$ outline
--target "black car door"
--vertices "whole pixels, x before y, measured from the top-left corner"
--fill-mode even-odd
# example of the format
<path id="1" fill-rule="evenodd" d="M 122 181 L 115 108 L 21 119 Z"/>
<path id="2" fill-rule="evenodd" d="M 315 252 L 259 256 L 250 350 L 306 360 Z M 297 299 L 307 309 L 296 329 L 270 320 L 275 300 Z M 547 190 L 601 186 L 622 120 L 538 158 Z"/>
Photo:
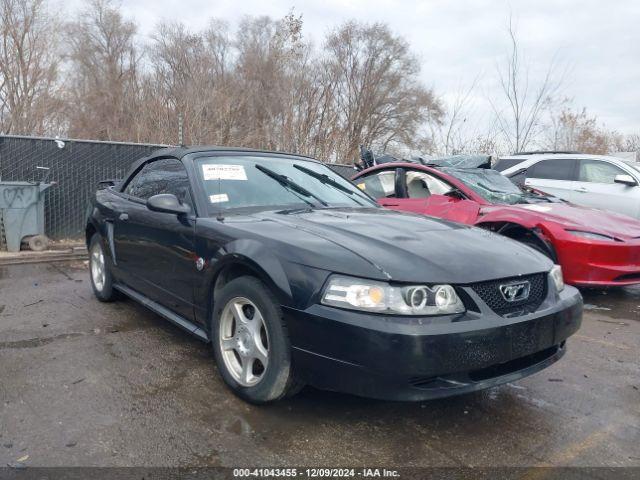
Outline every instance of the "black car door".
<path id="1" fill-rule="evenodd" d="M 114 218 L 114 243 L 118 267 L 130 287 L 187 319 L 193 320 L 193 284 L 196 265 L 194 242 L 196 217 L 186 170 L 183 164 L 177 159 L 160 159 L 148 163 L 126 184 L 122 195 L 125 199 Z M 161 193 L 171 193 L 192 207 L 192 214 L 182 215 L 150 211 L 146 206 L 146 199 Z"/>

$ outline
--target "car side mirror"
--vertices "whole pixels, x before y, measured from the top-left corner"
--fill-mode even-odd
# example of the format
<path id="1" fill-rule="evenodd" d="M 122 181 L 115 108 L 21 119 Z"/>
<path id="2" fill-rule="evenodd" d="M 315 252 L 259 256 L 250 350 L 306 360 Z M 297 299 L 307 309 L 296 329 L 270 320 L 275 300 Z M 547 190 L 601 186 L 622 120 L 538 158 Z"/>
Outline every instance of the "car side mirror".
<path id="1" fill-rule="evenodd" d="M 153 196 L 148 199 L 146 204 L 148 209 L 152 211 L 175 214 L 180 215 L 189 213 L 191 209 L 189 205 L 181 203 L 175 195 L 171 194 L 159 194 Z"/>
<path id="2" fill-rule="evenodd" d="M 627 174 L 620 174 L 622 175 L 617 175 L 613 178 L 615 183 L 623 184 L 629 186 L 634 186 L 638 185 L 638 184 L 635 179 L 631 176 Z"/>

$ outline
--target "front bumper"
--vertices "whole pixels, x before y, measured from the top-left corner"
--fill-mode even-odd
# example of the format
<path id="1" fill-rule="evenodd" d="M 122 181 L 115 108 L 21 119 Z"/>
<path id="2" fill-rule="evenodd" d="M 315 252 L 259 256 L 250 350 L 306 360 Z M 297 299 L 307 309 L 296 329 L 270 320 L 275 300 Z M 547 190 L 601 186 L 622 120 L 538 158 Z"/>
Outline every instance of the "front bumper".
<path id="1" fill-rule="evenodd" d="M 285 308 L 285 317 L 292 344 L 294 368 L 304 381 L 319 388 L 390 400 L 423 400 L 469 392 L 516 380 L 536 372 L 557 361 L 565 352 L 565 340 L 580 327 L 582 315 L 582 298 L 576 289 L 569 287 L 559 294 L 551 290 L 536 313 L 513 318 L 497 316 L 477 297 L 472 298 L 480 308 L 480 312 L 467 311 L 464 315 L 424 318 L 371 315 L 317 305 L 303 311 Z"/>
<path id="2" fill-rule="evenodd" d="M 632 285 L 640 283 L 640 239 L 626 242 L 614 242 L 590 241 L 572 237 L 556 242 L 555 246 L 566 282 L 572 285 L 587 287 Z"/>

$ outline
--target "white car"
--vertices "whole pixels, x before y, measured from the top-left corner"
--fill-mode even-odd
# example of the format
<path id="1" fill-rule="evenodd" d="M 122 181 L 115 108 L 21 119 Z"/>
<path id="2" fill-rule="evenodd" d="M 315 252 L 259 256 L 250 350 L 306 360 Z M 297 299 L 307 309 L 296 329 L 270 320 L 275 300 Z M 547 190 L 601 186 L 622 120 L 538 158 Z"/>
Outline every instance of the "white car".
<path id="1" fill-rule="evenodd" d="M 636 218 L 640 218 L 640 163 L 624 160 L 616 157 L 565 152 L 533 152 L 501 157 L 493 167 L 517 184 L 532 187 L 576 204 L 621 213 Z"/>

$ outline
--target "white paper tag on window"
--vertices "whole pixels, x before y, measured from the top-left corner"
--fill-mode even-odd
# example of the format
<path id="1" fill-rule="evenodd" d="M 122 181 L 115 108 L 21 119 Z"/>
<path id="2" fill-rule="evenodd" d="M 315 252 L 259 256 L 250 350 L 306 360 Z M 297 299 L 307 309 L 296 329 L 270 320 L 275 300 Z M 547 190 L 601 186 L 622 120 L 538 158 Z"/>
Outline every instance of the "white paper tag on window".
<path id="1" fill-rule="evenodd" d="M 240 165 L 220 164 L 206 164 L 202 166 L 204 180 L 239 180 L 246 181 L 247 178 L 244 166 Z"/>
<path id="2" fill-rule="evenodd" d="M 216 194 L 214 195 L 209 195 L 210 203 L 219 203 L 228 202 L 229 200 L 228 195 L 226 194 Z"/>

